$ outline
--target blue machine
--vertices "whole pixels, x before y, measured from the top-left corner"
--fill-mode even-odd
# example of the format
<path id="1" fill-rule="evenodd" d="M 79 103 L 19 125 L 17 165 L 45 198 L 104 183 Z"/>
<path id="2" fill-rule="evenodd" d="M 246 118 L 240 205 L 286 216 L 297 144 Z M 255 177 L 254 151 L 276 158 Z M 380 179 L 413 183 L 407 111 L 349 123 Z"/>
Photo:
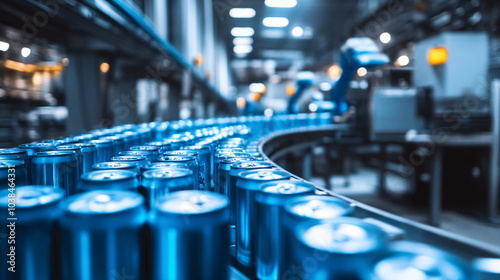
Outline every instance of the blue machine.
<path id="1" fill-rule="evenodd" d="M 334 115 L 342 115 L 348 110 L 348 106 L 345 100 L 345 95 L 351 81 L 359 68 L 364 67 L 368 70 L 388 63 L 389 59 L 387 55 L 383 54 L 372 39 L 365 37 L 358 38 L 349 38 L 341 48 L 340 65 L 342 72 L 339 78 L 334 84 L 330 92 L 331 100 L 333 101 L 334 105 L 332 110 Z M 297 102 L 306 89 L 313 85 L 313 80 L 308 78 L 306 79 L 300 79 L 297 81 L 296 92 L 289 102 L 287 113 L 298 113 Z"/>

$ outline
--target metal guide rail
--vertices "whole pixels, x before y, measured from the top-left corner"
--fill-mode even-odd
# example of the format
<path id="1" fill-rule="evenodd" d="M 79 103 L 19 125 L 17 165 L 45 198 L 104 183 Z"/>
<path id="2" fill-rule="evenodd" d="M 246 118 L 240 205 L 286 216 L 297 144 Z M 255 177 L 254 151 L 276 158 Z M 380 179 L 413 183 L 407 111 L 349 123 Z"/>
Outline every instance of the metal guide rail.
<path id="1" fill-rule="evenodd" d="M 498 279 L 499 254 L 471 241 L 386 213 L 319 188 L 284 170 L 268 158 L 296 144 L 353 142 L 348 127 L 331 125 L 331 114 L 300 114 L 269 117 L 246 117 L 125 125 L 74 136 L 21 145 L 17 148 L 0 149 L 0 279 L 249 279 L 432 279 Z"/>

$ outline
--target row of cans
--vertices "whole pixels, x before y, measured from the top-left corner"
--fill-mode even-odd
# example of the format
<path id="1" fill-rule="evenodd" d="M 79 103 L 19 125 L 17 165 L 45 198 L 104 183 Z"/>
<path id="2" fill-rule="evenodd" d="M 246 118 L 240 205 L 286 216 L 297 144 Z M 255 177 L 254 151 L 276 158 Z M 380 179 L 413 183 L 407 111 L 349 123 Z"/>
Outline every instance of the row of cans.
<path id="1" fill-rule="evenodd" d="M 0 195 L 1 236 L 0 279 L 228 279 L 232 249 L 238 267 L 246 271 L 250 278 L 266 279 L 498 279 L 498 259 L 478 259 L 471 263 L 427 245 L 411 242 L 390 242 L 383 230 L 356 217 L 355 206 L 338 198 L 316 195 L 312 184 L 294 179 L 290 174 L 275 167 L 259 150 L 259 138 L 276 129 L 325 124 L 321 115 L 293 116 L 257 117 L 184 121 L 121 126 L 64 139 L 35 143 L 44 149 L 36 152 L 22 153 L 23 148 L 0 150 L 0 160 L 12 171 L 12 161 L 18 161 L 16 183 L 21 187 L 23 168 L 26 174 L 24 183 L 34 185 L 4 190 Z M 17 219 L 12 227 L 8 215 L 11 203 L 15 203 Z M 97 141 L 110 144 L 100 153 Z M 39 175 L 52 178 L 38 183 Z M 9 272 L 12 263 L 16 265 L 16 273 Z M 14 251 L 9 242 L 14 239 Z M 125 133 L 131 140 L 126 143 Z M 91 165 L 83 159 L 90 158 Z M 65 182 L 73 182 L 70 188 Z"/>

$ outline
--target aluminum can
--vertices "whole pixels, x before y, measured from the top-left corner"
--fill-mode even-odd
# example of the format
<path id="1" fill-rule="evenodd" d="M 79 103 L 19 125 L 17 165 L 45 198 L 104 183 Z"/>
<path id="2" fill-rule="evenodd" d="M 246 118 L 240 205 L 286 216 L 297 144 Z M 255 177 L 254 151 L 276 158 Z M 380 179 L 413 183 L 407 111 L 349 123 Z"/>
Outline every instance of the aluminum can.
<path id="1" fill-rule="evenodd" d="M 140 178 L 140 175 L 139 170 L 135 162 L 100 162 L 102 163 L 97 163 L 92 166 L 92 170 L 94 171 L 103 170 L 126 170 L 135 173 L 137 178 Z"/>
<path id="2" fill-rule="evenodd" d="M 294 241 L 291 245 L 294 249 L 291 257 L 293 270 L 288 270 L 284 272 L 283 279 L 294 279 L 292 278 L 325 280 L 336 279 L 366 279 L 365 276 L 371 271 L 371 267 L 374 261 L 386 250 L 388 239 L 386 233 L 376 226 L 356 218 L 346 217 L 341 217 L 330 220 L 307 221 L 300 224 L 294 229 Z M 314 262 L 314 267 L 311 266 L 311 262 Z"/>
<path id="3" fill-rule="evenodd" d="M 195 156 L 162 156 L 158 158 L 159 162 L 178 163 L 176 164 L 181 163 L 183 164 L 189 169 L 193 172 L 195 181 L 195 189 L 199 189 L 200 184 L 199 180 L 198 169 L 198 163 Z"/>
<path id="4" fill-rule="evenodd" d="M 64 190 L 67 197 L 68 196 L 75 194 L 79 183 L 80 169 L 79 171 L 78 159 L 74 151 L 63 151 L 60 150 L 56 151 L 44 151 L 36 153 L 32 160 L 31 167 L 31 176 L 32 180 L 36 185 L 40 185 L 60 188 Z"/>
<path id="5" fill-rule="evenodd" d="M 257 233 L 257 216 L 255 196 L 259 189 L 260 184 L 267 182 L 290 179 L 290 173 L 277 170 L 259 169 L 246 171 L 239 174 L 236 186 L 236 253 L 237 261 L 244 266 L 251 267 L 255 264 Z"/>
<path id="6" fill-rule="evenodd" d="M 147 160 L 145 156 L 139 155 L 129 155 L 127 156 L 115 156 L 111 158 L 111 161 L 114 162 L 122 162 L 135 163 L 137 167 L 138 171 L 142 164 L 146 164 L 147 162 Z"/>
<path id="7" fill-rule="evenodd" d="M 229 172 L 229 184 L 225 184 L 226 189 L 223 190 L 223 193 L 229 197 L 230 201 L 231 224 L 232 226 L 236 224 L 236 216 L 237 218 L 236 210 L 238 202 L 237 203 L 236 192 L 237 187 L 236 185 L 239 178 L 239 174 L 245 171 L 253 170 L 258 169 L 271 169 L 273 165 L 268 162 L 260 162 L 252 161 L 246 162 L 237 162 L 231 164 L 231 168 Z"/>
<path id="8" fill-rule="evenodd" d="M 86 192 L 96 190 L 116 190 L 139 191 L 139 181 L 137 177 L 137 173 L 125 170 L 101 170 L 85 173 L 82 176 L 82 183 L 77 192 Z"/>
<path id="9" fill-rule="evenodd" d="M 459 258 L 434 247 L 421 243 L 405 241 L 399 241 L 391 244 L 388 251 L 384 253 L 384 256 L 374 264 L 370 279 L 379 280 L 414 279 L 430 280 L 432 279 L 461 280 L 472 279 L 465 261 Z"/>
<path id="10" fill-rule="evenodd" d="M 132 151 L 146 151 L 153 152 L 154 156 L 154 160 L 155 160 L 159 157 L 161 148 L 161 146 L 143 145 L 139 146 L 134 146 L 129 149 Z"/>
<path id="11" fill-rule="evenodd" d="M 11 186 L 24 186 L 28 184 L 28 178 L 26 168 L 24 162 L 20 160 L 6 160 L 0 159 L 0 190 L 9 188 Z"/>
<path id="12" fill-rule="evenodd" d="M 101 280 L 114 279 L 124 275 L 132 279 L 144 279 L 145 272 L 144 227 L 146 223 L 147 215 L 143 198 L 139 193 L 120 190 L 97 190 L 76 195 L 65 201 L 62 205 L 63 214 L 60 221 L 61 239 L 61 257 L 62 279 L 83 280 Z"/>
<path id="13" fill-rule="evenodd" d="M 56 246 L 56 224 L 61 212 L 58 204 L 64 198 L 64 190 L 41 186 L 24 186 L 14 189 L 15 198 L 11 195 L 14 193 L 6 189 L 0 191 L 0 279 L 11 280 L 44 280 L 57 279 L 56 266 L 56 257 L 57 253 Z M 7 270 L 11 265 L 15 265 L 15 272 Z M 15 246 L 15 252 L 11 250 L 10 246 Z M 9 215 L 10 211 L 14 211 L 13 215 Z"/>
<path id="14" fill-rule="evenodd" d="M 140 151 L 136 150 L 132 151 L 133 150 L 129 150 L 127 151 L 122 151 L 117 154 L 120 156 L 143 156 L 145 157 L 147 162 L 155 161 L 157 157 L 154 152 L 150 151 Z"/>
<path id="15" fill-rule="evenodd" d="M 151 162 L 149 163 L 143 164 L 140 166 L 140 170 L 141 178 L 143 178 L 143 176 L 146 171 L 153 170 L 169 168 L 185 168 L 189 169 L 188 165 L 184 163 L 178 162 Z M 193 180 L 194 182 L 194 177 L 195 175 L 193 174 Z"/>
<path id="16" fill-rule="evenodd" d="M 292 198 L 301 196 L 314 194 L 315 186 L 309 183 L 293 180 L 282 180 L 261 184 L 255 198 L 257 202 L 257 233 L 256 266 L 256 272 L 259 279 L 281 279 L 283 266 L 282 265 L 284 258 L 283 252 L 285 251 L 286 245 L 284 242 L 284 234 L 281 228 L 285 202 Z"/>
<path id="17" fill-rule="evenodd" d="M 191 170 L 184 168 L 179 168 L 171 167 L 169 168 L 164 168 L 152 170 L 144 172 L 141 187 L 141 192 L 144 196 L 147 209 L 150 210 L 157 200 L 165 195 L 165 194 L 184 190 L 194 190 L 194 177 Z"/>
<path id="18" fill-rule="evenodd" d="M 125 147 L 125 141 L 123 137 L 115 136 L 108 136 L 100 139 L 111 140 L 113 143 L 113 149 L 112 156 L 114 156 L 118 155 L 119 152 L 127 150 Z"/>
<path id="19" fill-rule="evenodd" d="M 198 158 L 198 172 L 199 176 L 200 190 L 208 190 L 212 191 L 213 189 L 211 184 L 212 180 L 211 171 L 211 166 L 210 145 L 194 145 L 192 146 L 184 146 L 182 149 L 199 153 Z"/>
<path id="20" fill-rule="evenodd" d="M 83 171 L 82 172 L 84 173 L 92 171 L 92 168 L 93 164 L 97 163 L 97 149 L 95 144 L 91 143 L 77 143 L 73 145 L 79 148 L 82 154 L 83 159 L 82 166 Z"/>
<path id="21" fill-rule="evenodd" d="M 229 214 L 228 201 L 226 197 L 214 192 L 196 191 L 181 191 L 166 195 L 155 204 L 155 213 L 151 221 L 153 274 L 151 279 L 162 279 L 166 280 L 183 279 L 212 280 L 216 279 L 226 280 L 229 276 L 229 246 L 228 242 Z"/>
<path id="22" fill-rule="evenodd" d="M 109 161 L 114 154 L 113 145 L 113 141 L 109 139 L 95 139 L 97 140 L 92 140 L 89 142 L 95 145 L 96 145 L 97 152 L 97 156 L 96 163 L 104 162 Z"/>
<path id="23" fill-rule="evenodd" d="M 6 149 L 0 149 L 0 160 L 19 160 L 24 162 L 22 163 L 26 163 L 27 157 L 27 152 L 25 149 L 15 148 L 8 148 Z"/>
<path id="24" fill-rule="evenodd" d="M 215 178 L 214 183 L 214 190 L 215 192 L 223 194 L 229 197 L 228 193 L 229 187 L 229 171 L 231 170 L 231 166 L 233 163 L 240 162 L 245 162 L 254 161 L 254 159 L 252 158 L 228 158 L 224 159 L 220 159 L 219 166 L 218 177 Z"/>
<path id="25" fill-rule="evenodd" d="M 31 174 L 31 163 L 32 159 L 36 152 L 50 150 L 54 149 L 54 145 L 50 143 L 29 143 L 27 144 L 23 144 L 19 145 L 20 150 L 21 149 L 26 150 L 26 153 L 27 157 L 26 162 L 25 162 L 28 175 L 28 184 L 34 184 L 34 182 L 32 179 Z"/>

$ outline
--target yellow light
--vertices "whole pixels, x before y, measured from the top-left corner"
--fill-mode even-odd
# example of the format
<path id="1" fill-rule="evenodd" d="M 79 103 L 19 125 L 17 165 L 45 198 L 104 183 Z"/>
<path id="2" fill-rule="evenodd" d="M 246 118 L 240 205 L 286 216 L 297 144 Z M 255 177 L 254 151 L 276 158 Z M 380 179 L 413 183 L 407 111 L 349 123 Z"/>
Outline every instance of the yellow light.
<path id="1" fill-rule="evenodd" d="M 261 94 L 256 92 L 252 92 L 251 94 L 250 92 L 250 97 L 252 101 L 256 102 L 260 101 L 261 97 Z"/>
<path id="2" fill-rule="evenodd" d="M 203 63 L 203 56 L 201 54 L 197 54 L 199 55 L 196 55 L 195 60 L 195 66 L 197 66 L 197 67 L 202 65 Z"/>
<path id="3" fill-rule="evenodd" d="M 36 71 L 37 68 L 36 65 L 29 64 L 25 64 L 23 63 L 10 60 L 5 60 L 4 65 L 4 67 L 21 72 L 31 73 L 32 72 Z"/>
<path id="4" fill-rule="evenodd" d="M 448 52 L 446 48 L 444 47 L 435 47 L 437 48 L 430 49 L 428 52 L 428 57 L 427 55 L 428 62 L 430 65 L 435 66 L 442 65 L 446 63 L 448 56 Z"/>
<path id="5" fill-rule="evenodd" d="M 361 68 L 358 68 L 357 72 L 358 76 L 362 77 L 366 75 L 367 73 L 367 69 L 363 67 L 359 67 Z"/>
<path id="6" fill-rule="evenodd" d="M 33 74 L 32 81 L 33 85 L 37 86 L 41 85 L 42 81 L 42 76 L 40 72 L 36 72 Z"/>
<path id="7" fill-rule="evenodd" d="M 237 106 L 239 109 L 243 109 L 246 105 L 246 101 L 244 97 L 239 97 L 237 100 Z"/>
<path id="8" fill-rule="evenodd" d="M 295 88 L 292 84 L 288 84 L 290 85 L 287 85 L 286 90 L 287 95 L 292 96 L 295 94 Z"/>
<path id="9" fill-rule="evenodd" d="M 104 73 L 107 73 L 109 71 L 110 65 L 108 63 L 104 62 L 102 63 L 101 63 L 100 67 L 100 71 Z"/>
<path id="10" fill-rule="evenodd" d="M 329 67 L 328 72 L 329 76 L 334 80 L 338 79 L 341 74 L 341 68 L 337 65 L 336 64 Z"/>

